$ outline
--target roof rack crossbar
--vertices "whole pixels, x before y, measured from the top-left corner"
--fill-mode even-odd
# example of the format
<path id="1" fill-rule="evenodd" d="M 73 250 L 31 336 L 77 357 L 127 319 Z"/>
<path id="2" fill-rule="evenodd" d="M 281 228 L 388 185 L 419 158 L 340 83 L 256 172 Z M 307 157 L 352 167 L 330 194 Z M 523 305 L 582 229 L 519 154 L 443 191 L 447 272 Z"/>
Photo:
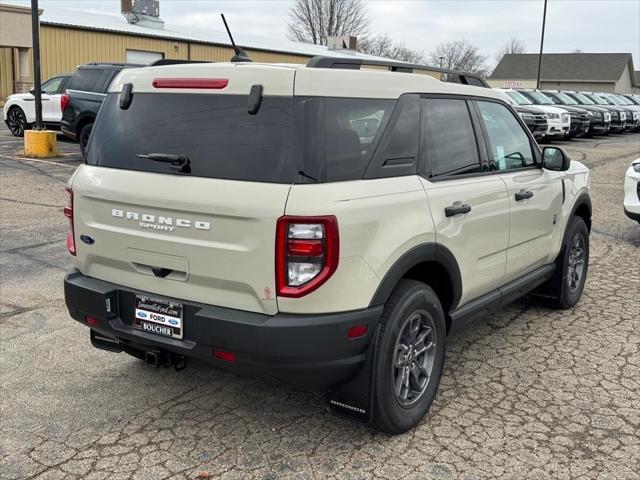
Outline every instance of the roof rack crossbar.
<path id="1" fill-rule="evenodd" d="M 478 74 L 445 69 L 423 65 L 400 62 L 389 60 L 367 60 L 358 58 L 315 56 L 309 60 L 306 66 L 310 68 L 321 68 L 352 69 L 359 70 L 363 66 L 379 66 L 388 67 L 391 72 L 412 73 L 416 70 L 425 71 L 458 77 L 462 84 L 485 87 L 490 88 L 489 84 Z"/>

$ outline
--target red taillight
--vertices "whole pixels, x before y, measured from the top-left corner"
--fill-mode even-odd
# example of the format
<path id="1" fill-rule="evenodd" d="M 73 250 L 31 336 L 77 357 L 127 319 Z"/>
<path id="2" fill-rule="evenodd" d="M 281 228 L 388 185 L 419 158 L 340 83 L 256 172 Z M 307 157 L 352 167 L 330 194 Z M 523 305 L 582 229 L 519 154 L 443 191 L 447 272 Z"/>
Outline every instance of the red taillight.
<path id="1" fill-rule="evenodd" d="M 71 188 L 65 188 L 68 193 L 68 199 L 66 204 L 63 210 L 64 214 L 69 220 L 69 228 L 66 241 L 68 250 L 71 255 L 76 255 L 76 250 L 74 232 L 74 209 L 73 192 Z"/>
<path id="2" fill-rule="evenodd" d="M 284 216 L 278 219 L 276 230 L 276 275 L 277 295 L 284 297 L 301 297 L 315 290 L 328 280 L 337 269 L 339 257 L 339 237 L 337 220 L 335 216 L 322 216 L 304 217 Z"/>
<path id="3" fill-rule="evenodd" d="M 235 353 L 226 351 L 218 350 L 213 350 L 213 356 L 218 359 L 232 363 L 235 363 L 237 358 Z"/>
<path id="4" fill-rule="evenodd" d="M 154 88 L 162 88 L 207 89 L 224 89 L 228 84 L 228 79 L 204 78 L 157 78 L 153 80 L 152 84 Z"/>
<path id="5" fill-rule="evenodd" d="M 365 336 L 368 330 L 368 326 L 366 325 L 356 325 L 358 326 L 353 326 L 348 329 L 348 339 L 354 339 L 359 338 Z"/>
<path id="6" fill-rule="evenodd" d="M 70 96 L 66 93 L 64 93 L 60 98 L 60 107 L 62 112 L 64 112 L 70 101 Z"/>
<path id="7" fill-rule="evenodd" d="M 94 317 L 90 316 L 85 316 L 85 320 L 88 326 L 97 327 L 101 325 L 101 321 L 98 319 Z"/>

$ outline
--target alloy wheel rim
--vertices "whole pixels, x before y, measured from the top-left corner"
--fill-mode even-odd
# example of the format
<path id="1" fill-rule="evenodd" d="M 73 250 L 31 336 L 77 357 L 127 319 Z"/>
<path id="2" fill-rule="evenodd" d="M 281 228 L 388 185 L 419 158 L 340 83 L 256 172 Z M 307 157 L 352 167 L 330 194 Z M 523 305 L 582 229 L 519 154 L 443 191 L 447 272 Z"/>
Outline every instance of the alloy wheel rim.
<path id="1" fill-rule="evenodd" d="M 585 263 L 585 242 L 584 237 L 580 234 L 576 234 L 572 240 L 571 246 L 569 251 L 567 275 L 567 281 L 570 292 L 573 292 L 578 289 L 582 279 Z"/>
<path id="2" fill-rule="evenodd" d="M 10 130 L 13 135 L 17 136 L 21 135 L 24 131 L 24 120 L 20 111 L 14 108 L 8 115 L 8 125 Z"/>
<path id="3" fill-rule="evenodd" d="M 432 375 L 436 349 L 435 334 L 435 325 L 433 319 L 422 309 L 411 314 L 403 324 L 395 344 L 392 361 L 392 374 L 394 395 L 399 404 L 404 407 L 408 407 L 416 403 L 422 396 L 426 390 Z"/>

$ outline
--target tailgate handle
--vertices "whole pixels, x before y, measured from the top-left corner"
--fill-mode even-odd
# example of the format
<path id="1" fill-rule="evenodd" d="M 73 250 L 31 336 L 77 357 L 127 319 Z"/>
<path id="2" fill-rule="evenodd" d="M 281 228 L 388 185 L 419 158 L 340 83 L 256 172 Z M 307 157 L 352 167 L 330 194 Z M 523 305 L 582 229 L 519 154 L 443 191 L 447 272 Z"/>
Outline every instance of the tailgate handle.
<path id="1" fill-rule="evenodd" d="M 153 273 L 156 277 L 164 278 L 168 276 L 169 274 L 173 272 L 173 270 L 171 269 L 159 267 L 153 267 L 151 268 Z"/>

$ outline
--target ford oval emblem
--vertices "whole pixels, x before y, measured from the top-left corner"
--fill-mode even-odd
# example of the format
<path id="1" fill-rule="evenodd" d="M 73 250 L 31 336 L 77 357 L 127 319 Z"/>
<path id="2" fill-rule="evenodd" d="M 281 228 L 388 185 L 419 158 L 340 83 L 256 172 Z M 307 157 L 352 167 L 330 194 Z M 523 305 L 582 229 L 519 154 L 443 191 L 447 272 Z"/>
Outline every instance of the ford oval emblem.
<path id="1" fill-rule="evenodd" d="M 178 325 L 179 322 L 177 320 L 173 319 L 169 319 L 169 323 L 173 325 Z"/>
<path id="2" fill-rule="evenodd" d="M 95 240 L 90 236 L 86 234 L 82 234 L 80 237 L 81 241 L 86 244 L 89 245 L 93 245 L 95 242 Z"/>
<path id="3" fill-rule="evenodd" d="M 147 314 L 143 312 L 138 312 L 138 317 L 142 318 L 146 318 L 147 316 Z"/>

